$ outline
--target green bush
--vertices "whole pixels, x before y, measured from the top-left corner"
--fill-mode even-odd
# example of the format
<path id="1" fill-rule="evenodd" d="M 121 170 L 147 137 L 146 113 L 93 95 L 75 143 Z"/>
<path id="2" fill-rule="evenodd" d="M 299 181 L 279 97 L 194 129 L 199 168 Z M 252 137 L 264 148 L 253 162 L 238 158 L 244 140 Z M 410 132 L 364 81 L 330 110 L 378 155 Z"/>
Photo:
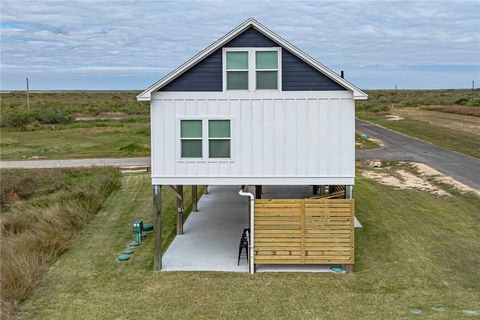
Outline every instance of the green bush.
<path id="1" fill-rule="evenodd" d="M 44 109 L 34 109 L 30 111 L 22 110 L 13 110 L 4 113 L 0 119 L 0 127 L 25 127 L 30 124 L 38 123 L 43 124 L 63 124 L 70 123 L 73 119 L 70 115 L 66 114 L 63 110 L 56 108 L 51 107 Z"/>

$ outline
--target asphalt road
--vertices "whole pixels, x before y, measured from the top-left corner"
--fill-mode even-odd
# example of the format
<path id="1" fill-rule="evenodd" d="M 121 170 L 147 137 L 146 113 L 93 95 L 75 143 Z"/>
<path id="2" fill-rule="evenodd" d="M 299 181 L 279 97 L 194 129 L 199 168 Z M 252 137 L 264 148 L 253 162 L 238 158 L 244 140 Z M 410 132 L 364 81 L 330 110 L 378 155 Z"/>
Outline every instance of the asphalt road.
<path id="1" fill-rule="evenodd" d="M 424 163 L 449 176 L 467 185 L 476 189 L 480 189 L 480 159 L 478 159 L 442 148 L 426 142 L 365 122 L 356 120 L 356 130 L 373 138 L 379 139 L 384 143 L 384 147 L 380 149 L 365 150 L 365 159 L 392 160 L 411 161 Z M 0 168 L 57 168 L 78 167 L 101 166 L 112 166 L 125 168 L 132 167 L 145 167 L 150 165 L 150 158 L 101 158 L 97 159 L 46 160 L 6 161 L 0 161 Z M 363 159 L 363 151 L 357 151 L 356 159 Z"/>
<path id="2" fill-rule="evenodd" d="M 365 150 L 365 155 L 366 159 L 390 160 L 399 160 L 417 162 L 423 163 L 467 185 L 476 189 L 480 189 L 480 159 L 472 157 L 436 146 L 430 143 L 419 140 L 399 133 L 364 121 L 356 120 L 356 130 L 361 133 L 380 140 L 384 143 L 384 147 L 380 149 Z M 363 151 L 357 151 L 357 159 L 363 159 Z"/>

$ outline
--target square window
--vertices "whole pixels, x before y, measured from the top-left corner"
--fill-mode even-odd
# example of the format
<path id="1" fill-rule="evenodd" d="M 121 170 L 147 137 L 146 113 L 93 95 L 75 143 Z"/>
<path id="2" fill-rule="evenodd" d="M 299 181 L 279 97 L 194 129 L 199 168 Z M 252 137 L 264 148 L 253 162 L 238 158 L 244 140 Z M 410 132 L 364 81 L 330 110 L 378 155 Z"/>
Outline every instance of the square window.
<path id="1" fill-rule="evenodd" d="M 181 120 L 181 138 L 201 138 L 202 136 L 202 120 Z"/>
<path id="2" fill-rule="evenodd" d="M 209 123 L 209 138 L 230 138 L 230 120 L 210 120 Z"/>
<path id="3" fill-rule="evenodd" d="M 212 158 L 230 158 L 230 139 L 218 139 L 213 140 L 209 140 L 209 157 Z"/>
<path id="4" fill-rule="evenodd" d="M 257 51 L 256 54 L 256 69 L 268 69 L 266 70 L 278 69 L 278 52 L 276 51 Z"/>
<path id="5" fill-rule="evenodd" d="M 182 140 L 181 143 L 181 157 L 184 158 L 202 158 L 202 140 Z"/>
<path id="6" fill-rule="evenodd" d="M 248 71 L 227 71 L 227 89 L 230 90 L 248 90 Z"/>
<path id="7" fill-rule="evenodd" d="M 231 51 L 226 53 L 227 70 L 248 70 L 248 52 L 244 51 Z"/>
<path id="8" fill-rule="evenodd" d="M 278 87 L 278 71 L 257 71 L 256 74 L 256 88 L 259 89 L 277 89 Z"/>

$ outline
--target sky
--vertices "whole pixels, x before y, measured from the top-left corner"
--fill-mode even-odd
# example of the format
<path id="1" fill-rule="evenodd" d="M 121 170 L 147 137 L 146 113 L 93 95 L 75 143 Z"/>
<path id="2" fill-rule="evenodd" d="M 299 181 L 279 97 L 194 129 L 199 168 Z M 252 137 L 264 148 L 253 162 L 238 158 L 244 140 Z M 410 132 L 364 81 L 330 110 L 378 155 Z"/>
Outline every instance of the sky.
<path id="1" fill-rule="evenodd" d="M 414 88 L 471 88 L 473 79 L 480 87 L 480 1 L 333 1 L 180 1 L 82 1 L 0 0 L 1 69 L 0 86 L 2 90 L 25 89 L 25 76 L 29 77 L 31 90 L 110 89 L 144 89 L 247 19 L 252 17 L 336 72 L 344 69 L 346 79 L 363 89 Z"/>

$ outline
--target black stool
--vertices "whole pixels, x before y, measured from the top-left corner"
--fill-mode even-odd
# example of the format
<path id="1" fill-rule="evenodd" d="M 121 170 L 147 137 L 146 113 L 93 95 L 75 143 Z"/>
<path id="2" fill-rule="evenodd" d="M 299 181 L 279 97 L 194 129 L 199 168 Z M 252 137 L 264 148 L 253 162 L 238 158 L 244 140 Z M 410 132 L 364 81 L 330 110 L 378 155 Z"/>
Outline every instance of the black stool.
<path id="1" fill-rule="evenodd" d="M 241 259 L 243 250 L 245 250 L 245 258 L 248 259 L 248 250 L 249 252 L 248 243 L 249 230 L 248 228 L 243 230 L 239 246 L 239 251 L 237 265 L 239 265 L 240 259 Z"/>

